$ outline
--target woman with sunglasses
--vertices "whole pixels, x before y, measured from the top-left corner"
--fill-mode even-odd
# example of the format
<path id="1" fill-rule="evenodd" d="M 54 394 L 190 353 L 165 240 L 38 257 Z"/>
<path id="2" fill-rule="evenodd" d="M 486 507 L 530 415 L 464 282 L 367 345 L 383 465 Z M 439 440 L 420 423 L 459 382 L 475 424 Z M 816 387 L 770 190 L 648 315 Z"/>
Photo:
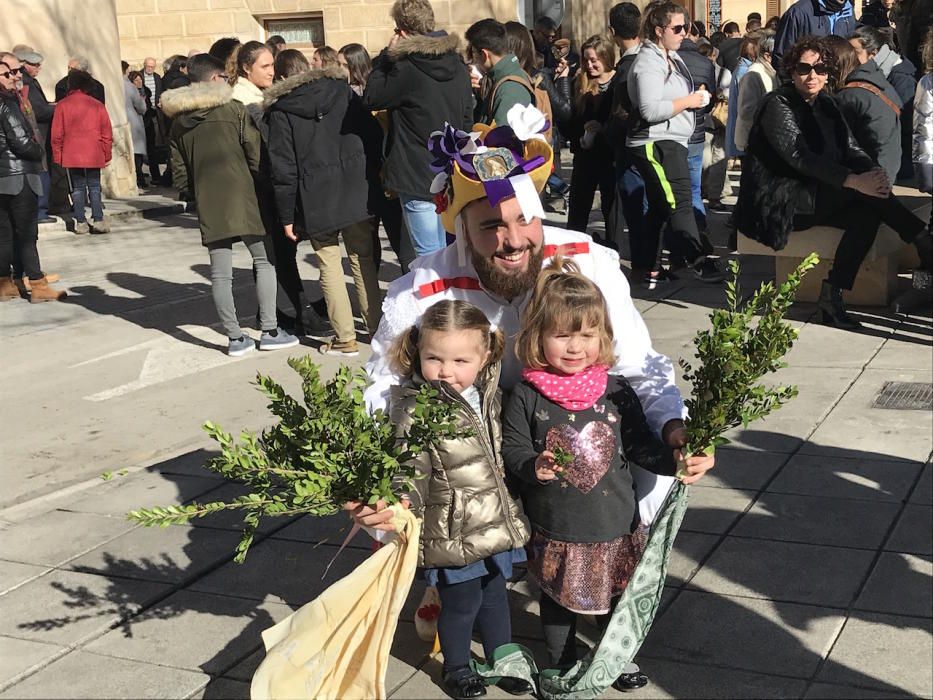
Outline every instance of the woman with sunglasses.
<path id="1" fill-rule="evenodd" d="M 30 302 L 59 300 L 65 296 L 65 292 L 52 289 L 41 269 L 37 246 L 38 193 L 43 191 L 39 175 L 44 150 L 37 140 L 21 111 L 16 89 L 19 76 L 19 64 L 15 73 L 6 62 L 0 62 L 0 301 L 7 301 L 21 296 L 19 287 L 13 282 L 11 271 L 14 261 L 14 251 L 22 266 L 23 274 L 30 282 Z"/>
<path id="2" fill-rule="evenodd" d="M 784 248 L 792 231 L 824 224 L 845 229 L 834 255 L 832 267 L 822 287 L 819 303 L 821 322 L 838 328 L 857 329 L 861 324 L 847 313 L 841 291 L 850 289 L 883 221 L 896 231 L 904 241 L 915 244 L 925 270 L 933 266 L 933 239 L 927 226 L 892 195 L 888 175 L 857 145 L 837 104 L 827 92 L 827 81 L 836 64 L 825 40 L 807 36 L 788 49 L 783 58 L 785 71 L 792 76 L 792 82 L 765 96 L 750 133 L 735 218 L 739 232 L 777 250 Z"/>
<path id="3" fill-rule="evenodd" d="M 649 289 L 671 277 L 660 265 L 661 230 L 670 221 L 672 257 L 685 259 L 690 264 L 699 280 L 710 283 L 721 282 L 724 276 L 717 263 L 704 254 L 693 210 L 691 181 L 688 163 L 688 143 L 695 126 L 695 111 L 709 104 L 710 94 L 705 89 L 693 90 L 693 78 L 677 51 L 686 35 L 687 11 L 675 2 L 659 2 L 649 6 L 644 18 L 643 29 L 644 42 L 631 67 L 627 85 L 635 116 L 626 138 L 626 145 L 631 160 L 644 179 L 648 207 L 643 238 L 631 240 L 633 279 L 640 273 Z"/>

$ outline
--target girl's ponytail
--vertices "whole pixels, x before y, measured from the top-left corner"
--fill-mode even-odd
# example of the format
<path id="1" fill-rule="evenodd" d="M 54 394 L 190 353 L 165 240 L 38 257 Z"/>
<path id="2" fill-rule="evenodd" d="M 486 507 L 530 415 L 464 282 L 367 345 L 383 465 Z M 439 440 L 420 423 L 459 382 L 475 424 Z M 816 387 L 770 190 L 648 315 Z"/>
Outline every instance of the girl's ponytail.
<path id="1" fill-rule="evenodd" d="M 417 326 L 412 326 L 408 331 L 399 335 L 392 344 L 388 354 L 389 364 L 392 370 L 399 375 L 405 377 L 410 377 L 418 363 L 418 342 L 419 332 Z"/>

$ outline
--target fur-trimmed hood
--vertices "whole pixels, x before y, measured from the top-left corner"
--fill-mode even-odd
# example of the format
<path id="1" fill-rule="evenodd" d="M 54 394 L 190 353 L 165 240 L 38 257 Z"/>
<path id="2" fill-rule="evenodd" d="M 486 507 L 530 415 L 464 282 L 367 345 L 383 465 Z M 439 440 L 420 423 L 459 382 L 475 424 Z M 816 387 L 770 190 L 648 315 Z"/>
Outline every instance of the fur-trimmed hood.
<path id="1" fill-rule="evenodd" d="M 394 46 L 387 48 L 387 55 L 394 60 L 413 55 L 432 56 L 438 56 L 457 51 L 460 46 L 460 37 L 456 34 L 447 34 L 443 32 L 437 32 L 432 35 L 415 35 L 399 39 Z"/>
<path id="2" fill-rule="evenodd" d="M 161 107 L 167 117 L 174 118 L 182 114 L 211 109 L 224 105 L 232 101 L 233 95 L 232 89 L 227 83 L 219 81 L 193 83 L 188 86 L 166 91 L 161 96 Z"/>
<path id="3" fill-rule="evenodd" d="M 305 71 L 276 82 L 265 91 L 262 107 L 266 110 L 301 86 L 313 83 L 326 78 L 347 81 L 347 73 L 341 66 L 330 66 L 324 68 Z"/>

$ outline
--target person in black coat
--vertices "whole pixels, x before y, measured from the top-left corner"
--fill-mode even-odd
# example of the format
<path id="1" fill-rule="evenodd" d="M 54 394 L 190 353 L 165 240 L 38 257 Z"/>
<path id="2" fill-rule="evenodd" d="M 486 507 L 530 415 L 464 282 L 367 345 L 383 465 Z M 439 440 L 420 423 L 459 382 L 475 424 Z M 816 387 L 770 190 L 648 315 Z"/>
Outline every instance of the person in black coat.
<path id="1" fill-rule="evenodd" d="M 890 182 L 895 182 L 901 163 L 901 130 L 900 119 L 902 100 L 872 59 L 860 64 L 858 54 L 851 44 L 845 42 L 836 51 L 836 61 L 839 66 L 855 66 L 846 74 L 841 74 L 837 82 L 836 101 L 857 142 L 872 160 L 885 170 Z"/>
<path id="2" fill-rule="evenodd" d="M 698 229 L 702 237 L 707 229 L 706 212 L 701 193 L 703 155 L 709 115 L 715 105 L 715 100 L 711 99 L 707 106 L 694 110 L 696 124 L 688 145 L 688 164 L 690 171 L 693 207 Z M 692 77 L 694 90 L 705 89 L 715 97 L 717 90 L 716 70 L 712 61 L 707 57 L 699 53 L 697 44 L 685 38 L 677 52 L 687 67 Z"/>
<path id="3" fill-rule="evenodd" d="M 799 41 L 785 55 L 785 68 L 794 81 L 765 96 L 751 130 L 746 158 L 743 162 L 740 191 L 734 217 L 739 232 L 777 250 L 784 249 L 791 231 L 824 224 L 845 229 L 834 256 L 833 265 L 823 285 L 819 305 L 822 321 L 828 325 L 852 330 L 861 325 L 846 312 L 841 290 L 851 290 L 860 267 L 872 245 L 882 221 L 896 231 L 905 242 L 915 243 L 925 267 L 933 266 L 933 241 L 925 224 L 891 194 L 891 184 L 885 172 L 857 145 L 834 99 L 824 92 L 833 58 L 824 41 L 808 37 Z"/>
<path id="4" fill-rule="evenodd" d="M 103 104 L 106 104 L 106 96 L 105 89 L 102 83 L 92 77 L 92 83 L 87 93 Z M 89 63 L 87 59 L 81 56 L 76 56 L 69 59 L 68 66 L 69 73 L 74 70 L 79 70 L 90 74 Z M 62 101 L 68 92 L 68 75 L 66 75 L 55 84 L 55 98 L 56 102 Z"/>
<path id="5" fill-rule="evenodd" d="M 456 36 L 434 31 L 433 10 L 428 0 L 404 5 L 411 16 L 393 12 L 397 33 L 389 46 L 376 57 L 363 96 L 363 104 L 372 111 L 388 110 L 389 120 L 384 176 L 386 187 L 398 194 L 402 203 L 404 219 L 417 255 L 423 255 L 446 246 L 446 233 L 437 215 L 430 188 L 434 176 L 430 168 L 432 157 L 426 146 L 431 133 L 446 124 L 468 132 L 473 125 L 473 95 L 469 73 L 458 52 L 461 40 Z"/>
<path id="6" fill-rule="evenodd" d="M 381 297 L 373 252 L 372 218 L 377 212 L 383 193 L 380 177 L 382 134 L 381 127 L 349 85 L 342 67 L 336 66 L 299 73 L 277 82 L 267 89 L 263 103 L 268 131 L 268 156 L 278 215 L 287 237 L 296 242 L 300 236 L 309 238 L 318 256 L 327 311 L 336 334 L 336 341 L 323 349 L 329 354 L 348 356 L 358 353 L 352 313 L 344 279 L 339 242 L 341 233 L 346 246 L 362 316 L 370 333 L 375 333 L 381 314 Z"/>
<path id="7" fill-rule="evenodd" d="M 741 46 L 743 37 L 738 24 L 735 21 L 724 24 L 722 31 L 726 36 L 718 47 L 719 53 L 717 59 L 717 63 L 721 66 L 726 68 L 733 74 L 740 58 Z"/>
<path id="8" fill-rule="evenodd" d="M 51 160 L 48 156 L 49 137 L 55 108 L 54 103 L 50 103 L 46 97 L 37 77 L 41 71 L 43 60 L 43 56 L 29 47 L 16 48 L 14 54 L 21 63 L 22 69 L 21 76 L 23 85 L 26 90 L 28 99 L 38 126 L 40 143 L 46 150 L 45 166 L 40 173 L 43 192 L 39 197 L 37 218 L 39 223 L 51 223 L 55 220 L 50 218 L 48 214 L 51 183 L 48 167 Z"/>

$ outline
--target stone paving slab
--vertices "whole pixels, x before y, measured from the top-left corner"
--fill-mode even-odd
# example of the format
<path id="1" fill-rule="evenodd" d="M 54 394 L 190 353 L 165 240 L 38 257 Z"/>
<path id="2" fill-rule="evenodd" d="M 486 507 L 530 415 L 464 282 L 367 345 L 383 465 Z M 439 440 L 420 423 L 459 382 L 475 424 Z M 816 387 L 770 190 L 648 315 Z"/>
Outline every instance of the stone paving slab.
<path id="1" fill-rule="evenodd" d="M 3 530 L 0 540 L 0 559 L 4 559 L 37 565 L 57 566 L 83 553 L 132 529 L 135 525 L 126 520 L 85 513 L 75 513 L 63 510 L 54 510 L 23 522 L 11 525 Z"/>
<path id="2" fill-rule="evenodd" d="M 87 645 L 86 650 L 101 655 L 144 662 L 156 660 L 162 665 L 200 671 L 213 675 L 221 675 L 253 652 L 262 642 L 260 633 L 292 613 L 291 607 L 269 601 L 263 602 L 184 590 L 173 594 L 132 620 L 123 628 L 113 630 Z"/>
<path id="3" fill-rule="evenodd" d="M 112 480 L 93 490 L 85 496 L 68 503 L 68 510 L 77 512 L 102 514 L 123 518 L 127 512 L 140 508 L 185 503 L 217 487 L 218 481 L 212 478 L 161 474 L 155 471 L 145 471 L 125 477 L 115 476 Z"/>
<path id="4" fill-rule="evenodd" d="M 923 697 L 933 697 L 933 666 L 930 662 L 933 657 L 933 620 L 867 613 L 855 613 L 847 622 L 826 663 L 817 676 L 818 681 L 878 689 L 891 694 L 911 694 Z"/>
<path id="5" fill-rule="evenodd" d="M 712 533 L 716 534 L 725 532 L 736 520 L 750 504 L 754 496 L 754 492 L 734 489 L 710 488 L 692 488 L 689 495 L 689 507 L 685 515 L 682 526 L 685 531 Z"/>
<path id="6" fill-rule="evenodd" d="M 190 588 L 196 591 L 244 597 L 253 600 L 270 600 L 295 605 L 303 605 L 352 571 L 369 555 L 367 551 L 345 549 L 333 564 L 325 579 L 321 579 L 325 568 L 337 551 L 337 547 L 323 546 L 315 549 L 306 543 L 277 540 L 267 540 L 251 547 L 244 564 L 228 563 L 195 583 Z"/>
<path id="7" fill-rule="evenodd" d="M 214 678 L 206 686 L 189 697 L 195 700 L 250 700 L 250 684 L 248 683 L 228 678 Z"/>
<path id="8" fill-rule="evenodd" d="M 900 503 L 875 502 L 869 509 L 862 501 L 766 493 L 761 498 L 740 521 L 732 533 L 736 536 L 869 549 L 877 549 L 900 510 Z"/>
<path id="9" fill-rule="evenodd" d="M 929 370 L 931 361 L 930 356 L 931 337 L 928 325 L 922 333 L 911 333 L 908 324 L 897 329 L 895 333 L 889 338 L 868 365 L 868 369 Z"/>
<path id="10" fill-rule="evenodd" d="M 202 518 L 197 518 L 190 521 L 191 526 L 197 528 L 234 530 L 240 532 L 244 529 L 243 519 L 245 511 L 231 510 L 225 510 Z M 195 501 L 199 503 L 229 502 L 238 497 L 246 494 L 249 490 L 240 484 L 215 482 L 215 488 L 201 494 Z M 256 532 L 265 533 L 280 529 L 286 525 L 294 518 L 283 517 L 279 518 L 262 518 Z"/>
<path id="11" fill-rule="evenodd" d="M 133 614 L 163 595 L 171 588 L 166 584 L 120 579 L 109 579 L 101 576 L 67 571 L 54 571 L 16 589 L 0 598 L 3 610 L 0 620 L 0 634 L 25 639 L 62 645 L 71 645 L 104 631 L 124 617 Z"/>
<path id="12" fill-rule="evenodd" d="M 927 463 L 923 469 L 920 480 L 911 495 L 909 500 L 911 503 L 923 505 L 933 505 L 933 464 Z"/>
<path id="13" fill-rule="evenodd" d="M 733 537 L 727 537 L 690 583 L 690 587 L 731 596 L 744 596 L 831 607 L 844 608 L 851 603 L 866 577 L 875 555 L 872 551 Z"/>
<path id="14" fill-rule="evenodd" d="M 685 590 L 676 599 L 670 607 L 655 623 L 642 649 L 642 657 L 679 661 L 689 659 L 696 664 L 718 666 L 804 679 L 810 678 L 817 669 L 823 654 L 837 634 L 845 618 L 839 610 L 745 598 L 736 598 L 718 594 Z"/>
<path id="15" fill-rule="evenodd" d="M 933 507 L 921 505 L 908 504 L 900 518 L 890 539 L 886 544 L 886 549 L 894 551 L 925 555 L 933 555 L 933 538 L 930 533 L 933 532 Z"/>
<path id="16" fill-rule="evenodd" d="M 899 553 L 883 552 L 868 581 L 865 589 L 858 598 L 854 607 L 861 610 L 895 614 L 933 617 L 933 560 L 929 556 L 923 557 Z"/>
<path id="17" fill-rule="evenodd" d="M 890 700 L 916 697 L 910 694 L 900 693 L 884 692 L 855 687 L 822 683 L 818 683 L 811 686 L 807 693 L 803 696 L 805 700 Z"/>
<path id="18" fill-rule="evenodd" d="M 668 562 L 666 584 L 672 586 L 682 585 L 700 569 L 700 563 L 710 554 L 720 541 L 720 535 L 695 533 L 686 531 L 678 534 Z"/>
<path id="19" fill-rule="evenodd" d="M 0 596 L 14 588 L 51 570 L 49 567 L 9 561 L 0 561 Z"/>
<path id="20" fill-rule="evenodd" d="M 64 647 L 33 641 L 0 636 L 0 687 L 2 687 L 15 677 L 42 663 L 47 662 L 63 651 Z"/>
<path id="21" fill-rule="evenodd" d="M 323 517 L 304 516 L 271 535 L 271 539 L 289 540 L 308 543 L 312 545 L 327 544 L 338 546 L 342 545 L 352 526 L 352 522 L 346 513 L 339 513 L 333 516 Z M 365 532 L 359 531 L 347 545 L 347 548 L 371 550 L 373 541 Z"/>
<path id="22" fill-rule="evenodd" d="M 759 491 L 768 481 L 788 459 L 787 455 L 778 453 L 757 452 L 752 450 L 721 447 L 716 450 L 716 467 L 696 484 L 696 488 L 715 487 Z"/>
<path id="23" fill-rule="evenodd" d="M 83 651 L 74 651 L 1 694 L 0 698 L 35 699 L 106 698 L 133 700 L 147 698 L 173 700 L 188 696 L 205 684 L 210 679 L 201 673 L 161 666 L 154 664 L 100 656 Z"/>
<path id="24" fill-rule="evenodd" d="M 744 698 L 755 700 L 763 698 L 800 698 L 807 684 L 802 680 L 776 676 L 761 672 L 751 672 L 678 662 L 666 661 L 642 660 L 640 666 L 650 678 L 650 684 L 642 689 L 624 693 L 615 693 L 616 697 L 632 698 L 636 700 L 661 698 L 674 700 L 680 698 L 721 698 L 725 700 Z"/>
<path id="25" fill-rule="evenodd" d="M 866 334 L 858 334 L 825 326 L 813 324 L 807 327 L 807 332 L 800 335 L 784 360 L 793 367 L 845 368 L 861 369 L 872 360 L 888 339 L 884 336 L 878 336 Z M 844 347 L 846 352 L 827 352 L 827 348 Z"/>
<path id="26" fill-rule="evenodd" d="M 921 465 L 912 462 L 837 458 L 825 456 L 797 455 L 792 457 L 775 480 L 767 488 L 768 492 L 817 496 L 830 495 L 835 498 L 903 502 L 918 477 Z"/>
<path id="27" fill-rule="evenodd" d="M 892 459 L 925 462 L 933 449 L 933 411 L 905 411 L 869 408 L 886 381 L 913 382 L 930 382 L 933 376 L 930 371 L 904 371 L 867 369 L 859 378 L 833 411 L 812 435 L 810 442 L 801 449 L 801 454 L 837 456 L 846 456 L 845 453 L 860 452 L 874 455 L 874 459 Z"/>
<path id="28" fill-rule="evenodd" d="M 68 569 L 111 576 L 179 584 L 191 580 L 231 558 L 240 539 L 239 533 L 222 530 L 214 531 L 186 526 L 171 526 L 167 528 L 151 527 L 139 527 L 104 544 L 65 565 Z"/>

